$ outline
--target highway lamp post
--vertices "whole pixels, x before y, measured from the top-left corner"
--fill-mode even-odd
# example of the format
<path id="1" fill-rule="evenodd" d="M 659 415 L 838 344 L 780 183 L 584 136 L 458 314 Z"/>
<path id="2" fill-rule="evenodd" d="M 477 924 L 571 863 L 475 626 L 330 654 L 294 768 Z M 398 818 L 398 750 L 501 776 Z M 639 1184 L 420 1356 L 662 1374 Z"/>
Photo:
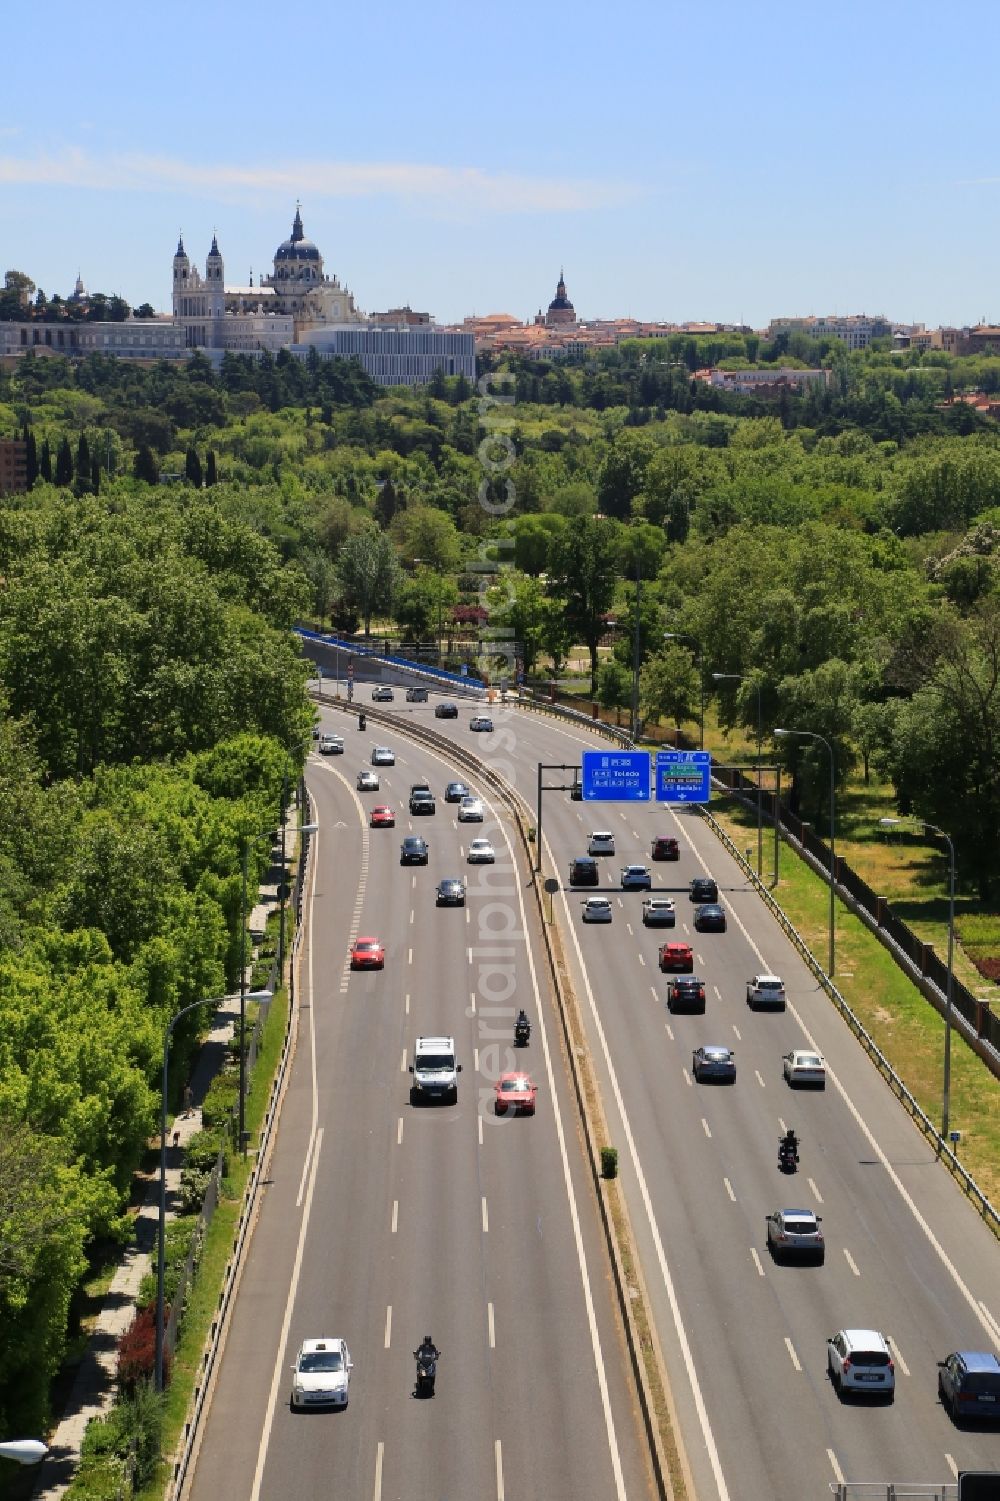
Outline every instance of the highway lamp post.
<path id="1" fill-rule="evenodd" d="M 635 616 L 633 638 L 633 660 L 630 727 L 630 737 L 634 743 L 638 732 L 639 716 L 639 671 L 641 624 L 640 614 L 641 604 L 641 573 L 639 556 L 637 550 L 635 574 Z"/>
<path id="2" fill-rule="evenodd" d="M 907 820 L 883 816 L 879 821 L 881 827 L 890 828 L 905 824 L 916 824 L 933 833 L 946 842 L 949 853 L 949 903 L 945 1022 L 945 1032 L 941 1139 L 947 1143 L 949 1133 L 950 1117 L 951 1034 L 952 1028 L 954 923 L 955 903 L 956 862 L 953 840 L 943 829 L 925 820 L 917 818 Z"/>
<path id="3" fill-rule="evenodd" d="M 164 1306 L 166 1195 L 166 1161 L 168 1077 L 170 1043 L 175 1026 L 185 1015 L 202 1006 L 217 1006 L 228 1000 L 227 995 L 195 1001 L 181 1009 L 168 1022 L 164 1038 L 161 1091 L 157 1272 L 154 1379 L 156 1392 L 162 1392 L 164 1387 Z M 272 991 L 251 992 L 251 1000 L 270 1000 Z"/>
<path id="4" fill-rule="evenodd" d="M 762 880 L 762 796 L 761 773 L 762 734 L 761 685 L 759 676 L 753 680 L 756 691 L 757 705 L 756 750 L 757 812 L 757 871 L 758 881 Z M 715 681 L 751 681 L 746 674 L 713 672 L 712 676 Z"/>
<path id="5" fill-rule="evenodd" d="M 824 745 L 829 757 L 830 774 L 829 797 L 829 943 L 828 975 L 832 980 L 835 964 L 835 887 L 836 883 L 835 868 L 835 759 L 833 745 L 824 737 L 814 732 L 776 728 L 773 735 L 780 738 L 805 738 L 820 742 Z"/>
<path id="6" fill-rule="evenodd" d="M 663 640 L 680 640 L 690 642 L 696 647 L 700 685 L 700 733 L 699 750 L 704 751 L 705 715 L 705 683 L 703 653 L 701 641 L 688 633 L 678 632 L 663 632 Z"/>
<path id="7" fill-rule="evenodd" d="M 49 1453 L 48 1446 L 39 1440 L 28 1439 L 4 1441 L 0 1442 L 0 1458 L 10 1459 L 23 1466 L 29 1466 L 39 1463 Z"/>

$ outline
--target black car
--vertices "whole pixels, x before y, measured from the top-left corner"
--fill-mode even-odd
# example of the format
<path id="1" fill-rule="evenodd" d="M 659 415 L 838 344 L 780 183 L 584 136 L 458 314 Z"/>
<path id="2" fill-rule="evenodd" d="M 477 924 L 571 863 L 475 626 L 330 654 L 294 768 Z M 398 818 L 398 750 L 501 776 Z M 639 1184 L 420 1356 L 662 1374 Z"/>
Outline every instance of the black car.
<path id="1" fill-rule="evenodd" d="M 402 842 L 400 860 L 401 865 L 414 864 L 428 864 L 429 853 L 427 842 L 419 836 L 407 836 Z"/>
<path id="2" fill-rule="evenodd" d="M 465 886 L 461 880 L 453 879 L 445 879 L 439 882 L 436 893 L 436 902 L 438 906 L 448 905 L 465 907 Z"/>
<path id="3" fill-rule="evenodd" d="M 455 802 L 461 802 L 463 798 L 469 796 L 469 789 L 466 784 L 460 781 L 452 781 L 447 784 L 445 792 L 445 801 L 450 803 Z"/>
<path id="4" fill-rule="evenodd" d="M 705 982 L 694 975 L 675 975 L 669 983 L 667 1005 L 670 1012 L 686 1011 L 696 1014 L 704 1014 L 706 1010 L 706 997 Z"/>
<path id="5" fill-rule="evenodd" d="M 599 885 L 600 876 L 597 861 L 592 857 L 586 856 L 577 858 L 570 862 L 569 873 L 569 884 L 574 887 Z"/>
<path id="6" fill-rule="evenodd" d="M 689 887 L 689 895 L 691 900 L 700 903 L 716 903 L 718 899 L 718 889 L 716 881 L 710 877 L 696 877 L 691 880 Z"/>
<path id="7" fill-rule="evenodd" d="M 437 809 L 433 793 L 426 791 L 413 791 L 409 799 L 409 813 L 414 816 L 423 815 L 433 815 Z"/>
<path id="8" fill-rule="evenodd" d="M 405 696 L 406 702 L 428 702 L 428 691 L 426 687 L 420 686 L 411 686 L 406 691 Z"/>
<path id="9" fill-rule="evenodd" d="M 443 719 L 458 719 L 458 708 L 455 703 L 448 701 L 437 703 L 434 712 L 435 717 Z"/>
<path id="10" fill-rule="evenodd" d="M 706 932 L 711 931 L 726 932 L 726 915 L 722 906 L 716 903 L 707 903 L 698 907 L 694 915 L 693 924 L 696 931 Z"/>

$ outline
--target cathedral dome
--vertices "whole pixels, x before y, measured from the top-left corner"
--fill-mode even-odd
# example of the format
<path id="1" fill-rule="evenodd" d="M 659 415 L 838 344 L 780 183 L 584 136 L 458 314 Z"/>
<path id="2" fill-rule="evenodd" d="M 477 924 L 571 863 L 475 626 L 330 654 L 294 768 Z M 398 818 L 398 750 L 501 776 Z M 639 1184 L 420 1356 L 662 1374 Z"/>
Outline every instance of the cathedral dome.
<path id="1" fill-rule="evenodd" d="M 275 262 L 311 262 L 321 260 L 320 252 L 314 243 L 305 238 L 299 209 L 297 208 L 292 230 L 291 236 L 278 247 L 275 253 Z"/>

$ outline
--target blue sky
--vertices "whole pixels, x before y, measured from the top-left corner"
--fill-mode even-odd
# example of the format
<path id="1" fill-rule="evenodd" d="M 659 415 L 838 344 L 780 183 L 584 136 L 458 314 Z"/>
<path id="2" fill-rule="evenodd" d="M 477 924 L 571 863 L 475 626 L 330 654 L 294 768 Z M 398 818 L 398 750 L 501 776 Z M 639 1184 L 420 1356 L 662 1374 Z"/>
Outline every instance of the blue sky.
<path id="1" fill-rule="evenodd" d="M 895 320 L 958 324 L 999 318 L 1000 152 L 992 72 L 1000 26 L 997 0 L 866 0 L 684 0 L 473 5 L 440 0 L 358 7 L 205 0 L 201 6 L 52 0 L 36 12 L 20 6 L 7 16 L 0 112 L 0 267 L 24 270 L 49 294 L 70 292 L 79 267 L 88 286 L 167 309 L 177 231 L 201 266 L 216 229 L 231 284 L 268 270 L 300 197 L 306 232 L 366 311 L 408 302 L 444 321 L 497 310 L 528 318 L 552 296 L 560 264 L 579 315 L 765 322 L 778 314 L 883 312 Z"/>

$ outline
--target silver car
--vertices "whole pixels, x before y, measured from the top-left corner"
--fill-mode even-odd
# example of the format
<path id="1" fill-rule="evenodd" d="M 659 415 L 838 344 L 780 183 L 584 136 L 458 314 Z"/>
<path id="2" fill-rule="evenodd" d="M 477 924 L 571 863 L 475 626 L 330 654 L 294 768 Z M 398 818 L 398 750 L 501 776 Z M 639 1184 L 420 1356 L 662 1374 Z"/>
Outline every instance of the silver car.
<path id="1" fill-rule="evenodd" d="M 822 1219 L 809 1209 L 777 1209 L 766 1217 L 767 1246 L 775 1260 L 797 1257 L 811 1258 L 822 1264 L 825 1259 L 825 1243 L 823 1233 L 820 1227 Z"/>
<path id="2" fill-rule="evenodd" d="M 826 1080 L 826 1065 L 823 1056 L 811 1050 L 794 1049 L 782 1056 L 784 1080 L 791 1086 L 808 1085 L 824 1088 Z"/>
<path id="3" fill-rule="evenodd" d="M 459 822 L 483 821 L 484 817 L 483 803 L 479 798 L 471 795 L 462 798 L 458 809 L 457 818 Z"/>
<path id="4" fill-rule="evenodd" d="M 362 769 L 357 776 L 356 786 L 359 791 L 369 791 L 380 790 L 380 779 L 378 773 L 368 769 Z"/>
<path id="5" fill-rule="evenodd" d="M 692 1073 L 696 1082 L 700 1083 L 709 1079 L 722 1080 L 735 1083 L 736 1077 L 736 1063 L 734 1050 L 728 1047 L 710 1045 L 700 1047 L 694 1051 L 692 1058 Z"/>
<path id="6" fill-rule="evenodd" d="M 644 925 L 650 927 L 674 927 L 676 923 L 676 913 L 675 904 L 672 899 L 658 896 L 650 896 L 643 899 L 642 910 L 642 920 Z"/>
<path id="7" fill-rule="evenodd" d="M 639 864 L 630 864 L 623 867 L 621 871 L 620 883 L 623 890 L 650 890 L 652 884 L 650 872 L 646 866 Z"/>
<path id="8" fill-rule="evenodd" d="M 610 900 L 605 897 L 589 897 L 583 904 L 582 921 L 587 922 L 603 922 L 610 923 L 612 919 L 612 908 Z"/>
<path id="9" fill-rule="evenodd" d="M 495 852 L 494 847 L 490 840 L 481 837 L 473 839 L 470 843 L 467 855 L 467 863 L 471 864 L 478 863 L 495 863 Z"/>

